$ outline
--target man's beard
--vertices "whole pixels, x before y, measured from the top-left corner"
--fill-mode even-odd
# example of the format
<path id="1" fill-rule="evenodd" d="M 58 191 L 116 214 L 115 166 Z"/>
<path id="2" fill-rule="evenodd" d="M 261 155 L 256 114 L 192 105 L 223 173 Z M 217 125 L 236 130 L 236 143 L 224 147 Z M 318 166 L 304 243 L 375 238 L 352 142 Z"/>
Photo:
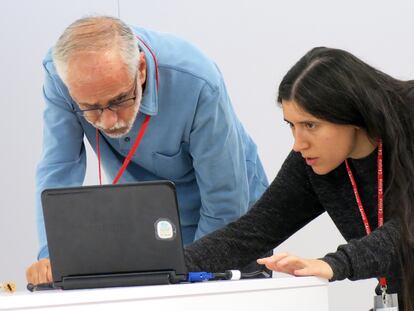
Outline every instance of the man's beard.
<path id="1" fill-rule="evenodd" d="M 99 120 L 94 123 L 89 122 L 95 127 L 104 132 L 108 137 L 113 138 L 119 138 L 129 133 L 136 119 L 139 109 L 140 104 L 142 99 L 142 86 L 137 84 L 136 91 L 136 96 L 135 103 L 133 106 L 133 114 L 130 120 L 128 121 L 121 120 L 116 122 L 116 124 L 110 128 L 104 128 Z M 139 81 L 136 82 L 139 83 Z"/>

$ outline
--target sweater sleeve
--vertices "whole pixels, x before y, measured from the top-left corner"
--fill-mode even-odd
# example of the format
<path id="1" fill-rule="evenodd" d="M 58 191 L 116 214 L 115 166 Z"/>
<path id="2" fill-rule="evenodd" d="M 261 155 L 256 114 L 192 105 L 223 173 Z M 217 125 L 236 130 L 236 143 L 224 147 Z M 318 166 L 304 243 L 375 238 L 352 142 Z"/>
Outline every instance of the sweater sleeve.
<path id="1" fill-rule="evenodd" d="M 246 265 L 277 246 L 302 227 L 325 211 L 316 196 L 306 174 L 304 161 L 297 153 L 291 152 L 275 179 L 255 205 L 251 208 L 249 212 L 238 220 L 221 229 L 206 236 L 188 246 L 185 251 L 186 267 L 191 271 L 220 271 L 228 269 L 241 269 Z"/>
<path id="2" fill-rule="evenodd" d="M 331 281 L 347 279 L 354 280 L 385 276 L 391 272 L 399 271 L 399 258 L 398 254 L 400 234 L 396 220 L 390 220 L 381 227 L 374 230 L 371 234 L 359 239 L 350 240 L 347 244 L 340 245 L 336 252 L 328 254 L 322 259 L 330 265 L 334 273 L 334 275 Z"/>

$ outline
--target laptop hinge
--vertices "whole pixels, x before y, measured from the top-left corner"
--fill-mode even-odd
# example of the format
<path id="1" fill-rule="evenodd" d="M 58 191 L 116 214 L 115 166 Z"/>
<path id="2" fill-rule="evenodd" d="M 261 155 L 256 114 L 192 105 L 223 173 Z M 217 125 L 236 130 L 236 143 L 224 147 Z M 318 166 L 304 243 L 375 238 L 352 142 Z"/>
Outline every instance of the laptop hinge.
<path id="1" fill-rule="evenodd" d="M 95 275 L 69 276 L 63 278 L 62 282 L 59 284 L 62 289 L 79 289 L 94 288 L 117 287 L 129 286 L 150 285 L 158 285 L 175 283 L 175 273 L 172 271 L 162 271 L 160 272 L 152 272 L 130 273 L 115 274 Z"/>

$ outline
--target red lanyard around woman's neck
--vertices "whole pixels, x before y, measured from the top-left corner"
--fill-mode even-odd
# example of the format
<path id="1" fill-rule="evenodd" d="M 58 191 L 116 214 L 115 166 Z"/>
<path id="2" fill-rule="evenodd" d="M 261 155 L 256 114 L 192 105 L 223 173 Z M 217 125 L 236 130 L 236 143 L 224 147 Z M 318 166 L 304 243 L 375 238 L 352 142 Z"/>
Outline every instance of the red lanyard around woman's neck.
<path id="1" fill-rule="evenodd" d="M 124 161 L 121 167 L 113 181 L 112 184 L 116 184 L 117 183 L 127 167 L 130 161 L 134 155 L 144 135 L 150 120 L 150 115 L 146 115 L 132 147 Z M 154 53 L 151 49 L 147 43 L 138 36 L 136 36 L 139 41 L 147 48 L 151 55 L 154 61 L 155 70 L 156 90 L 158 92 L 159 85 L 158 68 L 158 63 Z M 101 162 L 100 148 L 99 139 L 100 134 L 98 128 L 96 128 L 96 144 L 98 163 L 98 168 L 99 182 L 102 186 Z"/>
<path id="2" fill-rule="evenodd" d="M 383 152 L 382 141 L 380 138 L 378 141 L 377 172 L 378 190 L 378 227 L 382 226 L 384 222 L 383 205 Z M 347 160 L 345 160 L 346 167 L 353 189 L 359 210 L 364 224 L 367 235 L 369 235 L 372 231 L 368 221 L 358 190 L 356 182 L 351 169 L 349 165 Z M 386 286 L 386 280 L 383 276 L 380 279 L 380 285 L 384 287 Z"/>

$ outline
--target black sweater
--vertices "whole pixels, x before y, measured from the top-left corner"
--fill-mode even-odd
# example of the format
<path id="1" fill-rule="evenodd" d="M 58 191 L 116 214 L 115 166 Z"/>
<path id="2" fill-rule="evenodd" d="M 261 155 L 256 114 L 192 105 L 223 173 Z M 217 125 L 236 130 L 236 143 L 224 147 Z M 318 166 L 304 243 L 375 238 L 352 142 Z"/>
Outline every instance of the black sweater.
<path id="1" fill-rule="evenodd" d="M 299 153 L 291 152 L 271 185 L 250 211 L 238 220 L 188 246 L 185 251 L 186 263 L 189 271 L 222 271 L 228 269 L 239 269 L 258 258 L 263 254 L 276 247 L 297 231 L 324 212 L 328 213 L 343 236 L 348 243 L 338 247 L 337 251 L 320 258 L 330 265 L 334 273 L 332 281 L 346 279 L 355 280 L 386 276 L 388 281 L 388 292 L 398 292 L 401 302 L 401 271 L 398 254 L 400 234 L 396 222 L 390 218 L 387 212 L 390 205 L 385 197 L 384 204 L 384 226 L 378 229 L 377 198 L 377 150 L 364 159 L 349 160 L 358 188 L 360 196 L 372 230 L 371 234 L 367 236 L 350 181 L 344 163 L 326 175 L 317 175 L 305 162 Z M 386 172 L 384 168 L 384 189 L 386 189 Z"/>

